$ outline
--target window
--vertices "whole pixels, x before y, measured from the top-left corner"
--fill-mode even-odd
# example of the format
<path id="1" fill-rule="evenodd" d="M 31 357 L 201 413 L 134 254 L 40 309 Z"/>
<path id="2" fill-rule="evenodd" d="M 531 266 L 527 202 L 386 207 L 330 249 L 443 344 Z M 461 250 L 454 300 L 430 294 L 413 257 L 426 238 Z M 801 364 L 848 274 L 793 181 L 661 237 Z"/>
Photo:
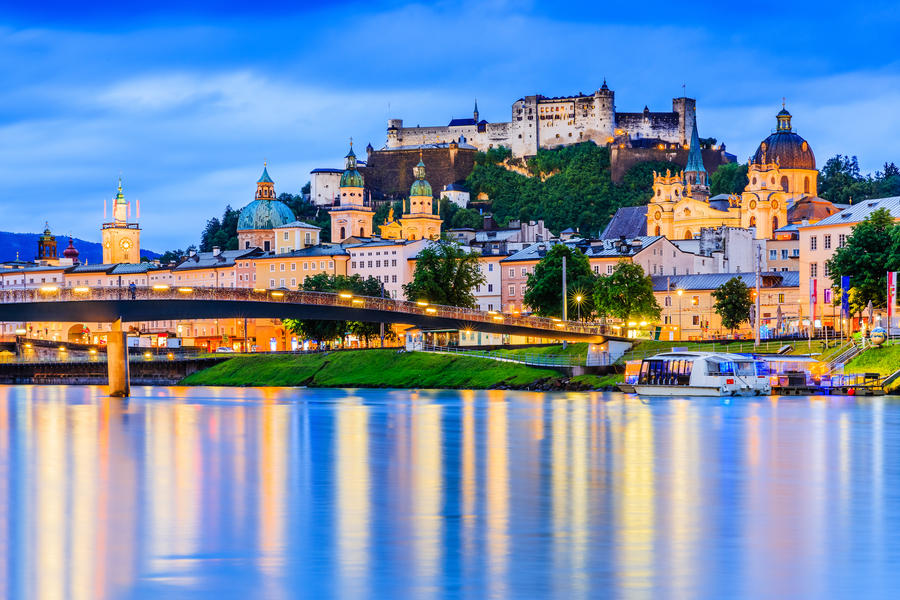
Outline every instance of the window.
<path id="1" fill-rule="evenodd" d="M 493 265 L 492 263 L 488 263 L 488 271 L 491 272 L 493 271 Z"/>
<path id="2" fill-rule="evenodd" d="M 392 275 L 391 278 L 392 283 L 397 283 L 397 275 Z"/>
<path id="3" fill-rule="evenodd" d="M 320 269 L 323 270 L 326 268 L 326 262 L 324 261 L 320 261 Z"/>
<path id="4" fill-rule="evenodd" d="M 593 269 L 595 273 L 599 273 L 599 267 L 598 265 L 594 265 Z"/>
<path id="5" fill-rule="evenodd" d="M 295 263 L 291 263 L 291 271 L 296 271 L 296 268 L 297 264 Z"/>
<path id="6" fill-rule="evenodd" d="M 789 250 L 785 248 L 781 250 L 781 259 L 786 261 L 789 257 Z"/>
<path id="7" fill-rule="evenodd" d="M 521 270 L 521 276 L 525 277 L 528 273 L 528 271 L 526 267 L 522 267 Z"/>
<path id="8" fill-rule="evenodd" d="M 699 315 L 693 315 L 692 320 L 692 324 L 696 326 L 696 325 L 700 325 Z"/>
<path id="9" fill-rule="evenodd" d="M 815 236 L 811 236 L 810 239 L 810 250 L 813 251 L 817 250 L 817 237 Z"/>
<path id="10" fill-rule="evenodd" d="M 785 301 L 785 294 L 783 293 L 779 293 L 778 296 L 778 302 L 779 304 L 783 304 Z"/>
<path id="11" fill-rule="evenodd" d="M 357 262 L 353 261 L 351 263 L 351 268 L 355 269 L 356 267 L 356 263 Z"/>
<path id="12" fill-rule="evenodd" d="M 375 263 L 376 268 L 380 268 L 381 266 L 381 262 L 380 260 L 376 260 Z"/>
<path id="13" fill-rule="evenodd" d="M 699 295 L 693 295 L 691 299 L 691 304 L 694 306 L 698 306 L 699 304 Z"/>
<path id="14" fill-rule="evenodd" d="M 489 293 L 493 292 L 493 285 L 491 284 L 487 284 L 487 290 Z"/>
<path id="15" fill-rule="evenodd" d="M 777 259 L 777 255 L 778 253 L 776 249 L 771 249 L 769 252 L 769 259 L 771 260 L 775 260 Z"/>
<path id="16" fill-rule="evenodd" d="M 311 236 L 310 232 L 306 232 L 305 235 L 305 244 L 309 245 L 311 242 Z"/>
<path id="17" fill-rule="evenodd" d="M 671 306 L 671 296 L 666 296 L 664 299 L 664 306 L 669 307 Z"/>
<path id="18" fill-rule="evenodd" d="M 817 263 L 810 263 L 810 277 L 812 278 L 816 278 L 817 276 Z"/>
<path id="19" fill-rule="evenodd" d="M 280 287 L 285 287 L 285 279 L 281 278 L 283 279 L 280 279 Z"/>
<path id="20" fill-rule="evenodd" d="M 844 234 L 839 234 L 838 239 L 838 247 L 841 248 L 845 246 L 846 240 L 846 235 Z"/>
<path id="21" fill-rule="evenodd" d="M 511 277 L 511 278 L 515 277 L 515 270 L 514 268 L 510 268 L 509 271 L 509 277 Z"/>
<path id="22" fill-rule="evenodd" d="M 290 284 L 292 288 L 296 286 L 296 279 L 291 277 Z"/>
<path id="23" fill-rule="evenodd" d="M 289 239 L 289 232 L 285 231 L 283 234 L 283 239 L 284 241 L 288 241 Z"/>
<path id="24" fill-rule="evenodd" d="M 509 285 L 508 288 L 509 295 L 510 297 L 514 297 L 515 295 L 515 286 L 513 285 Z"/>
<path id="25" fill-rule="evenodd" d="M 283 272 L 285 271 L 285 263 L 280 263 L 280 271 Z"/>
<path id="26" fill-rule="evenodd" d="M 329 269 L 333 269 L 334 267 L 334 262 L 333 260 L 328 262 L 328 267 Z"/>
<path id="27" fill-rule="evenodd" d="M 830 271 L 828 262 L 826 261 L 824 264 L 823 272 L 825 277 L 829 277 L 830 275 Z"/>
<path id="28" fill-rule="evenodd" d="M 799 248 L 793 248 L 792 251 L 791 256 L 794 257 L 799 257 Z"/>
<path id="29" fill-rule="evenodd" d="M 303 265 L 303 270 L 306 271 L 309 269 L 309 264 L 306 262 L 304 262 Z"/>
<path id="30" fill-rule="evenodd" d="M 824 249 L 831 249 L 831 235 L 824 235 L 823 241 Z"/>
<path id="31" fill-rule="evenodd" d="M 275 264 L 273 263 L 271 264 L 270 265 L 270 272 L 275 272 Z"/>
<path id="32" fill-rule="evenodd" d="M 270 288 L 274 288 L 275 286 L 275 279 L 270 279 Z"/>
<path id="33" fill-rule="evenodd" d="M 368 262 L 368 268 L 372 268 L 373 264 L 374 263 L 370 260 L 366 262 Z"/>
<path id="34" fill-rule="evenodd" d="M 612 274 L 614 269 L 613 265 L 609 264 L 611 265 L 607 265 L 607 274 Z"/>

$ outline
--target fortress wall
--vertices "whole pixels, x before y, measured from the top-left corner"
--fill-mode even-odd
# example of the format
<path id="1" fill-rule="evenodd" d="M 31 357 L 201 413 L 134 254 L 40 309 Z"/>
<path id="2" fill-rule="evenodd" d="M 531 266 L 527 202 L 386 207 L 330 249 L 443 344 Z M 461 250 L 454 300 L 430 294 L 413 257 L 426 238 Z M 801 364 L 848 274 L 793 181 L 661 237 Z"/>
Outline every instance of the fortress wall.
<path id="1" fill-rule="evenodd" d="M 681 148 L 676 150 L 661 150 L 653 148 L 626 148 L 612 147 L 610 153 L 612 179 L 614 183 L 621 183 L 626 172 L 637 163 L 649 161 L 666 161 L 675 163 L 684 167 L 687 163 L 689 150 Z M 704 166 L 710 175 L 721 165 L 729 162 L 722 151 L 714 150 L 701 150 Z"/>

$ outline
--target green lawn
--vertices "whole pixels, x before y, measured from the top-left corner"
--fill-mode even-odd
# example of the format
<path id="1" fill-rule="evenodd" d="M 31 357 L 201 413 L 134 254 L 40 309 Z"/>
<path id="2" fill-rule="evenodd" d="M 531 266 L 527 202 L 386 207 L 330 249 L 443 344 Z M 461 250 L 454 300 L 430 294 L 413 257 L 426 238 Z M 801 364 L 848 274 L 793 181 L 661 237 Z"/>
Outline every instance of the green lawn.
<path id="1" fill-rule="evenodd" d="M 900 343 L 896 343 L 889 346 L 879 348 L 877 347 L 867 349 L 844 366 L 845 373 L 862 373 L 866 372 L 877 373 L 883 376 L 889 375 L 900 368 Z"/>
<path id="2" fill-rule="evenodd" d="M 475 357 L 377 349 L 379 350 L 333 352 L 328 354 L 236 356 L 210 368 L 190 375 L 180 383 L 187 385 L 268 386 L 357 387 L 438 388 L 488 388 L 500 386 L 524 386 L 541 379 L 562 377 L 558 371 Z"/>

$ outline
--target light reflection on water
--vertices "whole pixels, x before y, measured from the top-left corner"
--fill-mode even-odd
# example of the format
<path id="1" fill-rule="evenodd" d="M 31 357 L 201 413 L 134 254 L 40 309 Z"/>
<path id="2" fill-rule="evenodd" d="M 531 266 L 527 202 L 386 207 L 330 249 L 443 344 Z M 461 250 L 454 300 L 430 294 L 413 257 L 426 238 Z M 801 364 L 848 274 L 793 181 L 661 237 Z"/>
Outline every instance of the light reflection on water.
<path id="1" fill-rule="evenodd" d="M 196 388 L 139 388 L 128 402 L 103 397 L 101 388 L 13 386 L 0 388 L 0 597 L 68 598 L 185 596 L 390 598 L 621 597 L 888 597 L 900 581 L 900 426 L 900 402 L 895 398 L 676 399 L 644 401 L 628 395 L 483 391 L 417 391 Z"/>

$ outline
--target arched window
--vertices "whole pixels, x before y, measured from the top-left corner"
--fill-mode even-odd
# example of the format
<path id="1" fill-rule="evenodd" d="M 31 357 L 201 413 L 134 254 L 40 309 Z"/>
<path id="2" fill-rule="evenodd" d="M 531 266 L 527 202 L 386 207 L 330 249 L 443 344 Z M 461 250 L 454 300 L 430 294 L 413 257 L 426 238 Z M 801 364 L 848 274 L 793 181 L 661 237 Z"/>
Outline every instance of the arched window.
<path id="1" fill-rule="evenodd" d="M 686 230 L 684 236 L 684 238 L 685 240 L 689 240 L 693 239 L 693 236 L 691 231 L 690 230 Z"/>
<path id="2" fill-rule="evenodd" d="M 342 240 L 346 238 L 345 232 L 345 228 L 341 226 L 340 231 L 340 239 Z"/>
<path id="3" fill-rule="evenodd" d="M 659 225 L 658 224 L 655 228 L 655 235 L 657 236 L 661 235 L 661 230 Z"/>
<path id="4" fill-rule="evenodd" d="M 772 220 L 772 236 L 774 240 L 775 235 L 775 231 L 779 228 L 779 221 L 777 216 L 774 216 Z"/>
<path id="5" fill-rule="evenodd" d="M 787 192 L 789 187 L 789 181 L 787 176 L 782 176 L 781 181 L 781 186 L 783 190 L 783 191 Z"/>
<path id="6" fill-rule="evenodd" d="M 364 227 L 361 227 L 360 230 L 360 237 L 366 237 L 365 231 Z"/>
<path id="7" fill-rule="evenodd" d="M 751 215 L 749 225 L 751 227 L 755 227 L 756 225 L 756 217 Z"/>
<path id="8" fill-rule="evenodd" d="M 810 180 L 808 176 L 807 175 L 804 179 L 804 193 L 809 194 L 810 192 Z"/>

